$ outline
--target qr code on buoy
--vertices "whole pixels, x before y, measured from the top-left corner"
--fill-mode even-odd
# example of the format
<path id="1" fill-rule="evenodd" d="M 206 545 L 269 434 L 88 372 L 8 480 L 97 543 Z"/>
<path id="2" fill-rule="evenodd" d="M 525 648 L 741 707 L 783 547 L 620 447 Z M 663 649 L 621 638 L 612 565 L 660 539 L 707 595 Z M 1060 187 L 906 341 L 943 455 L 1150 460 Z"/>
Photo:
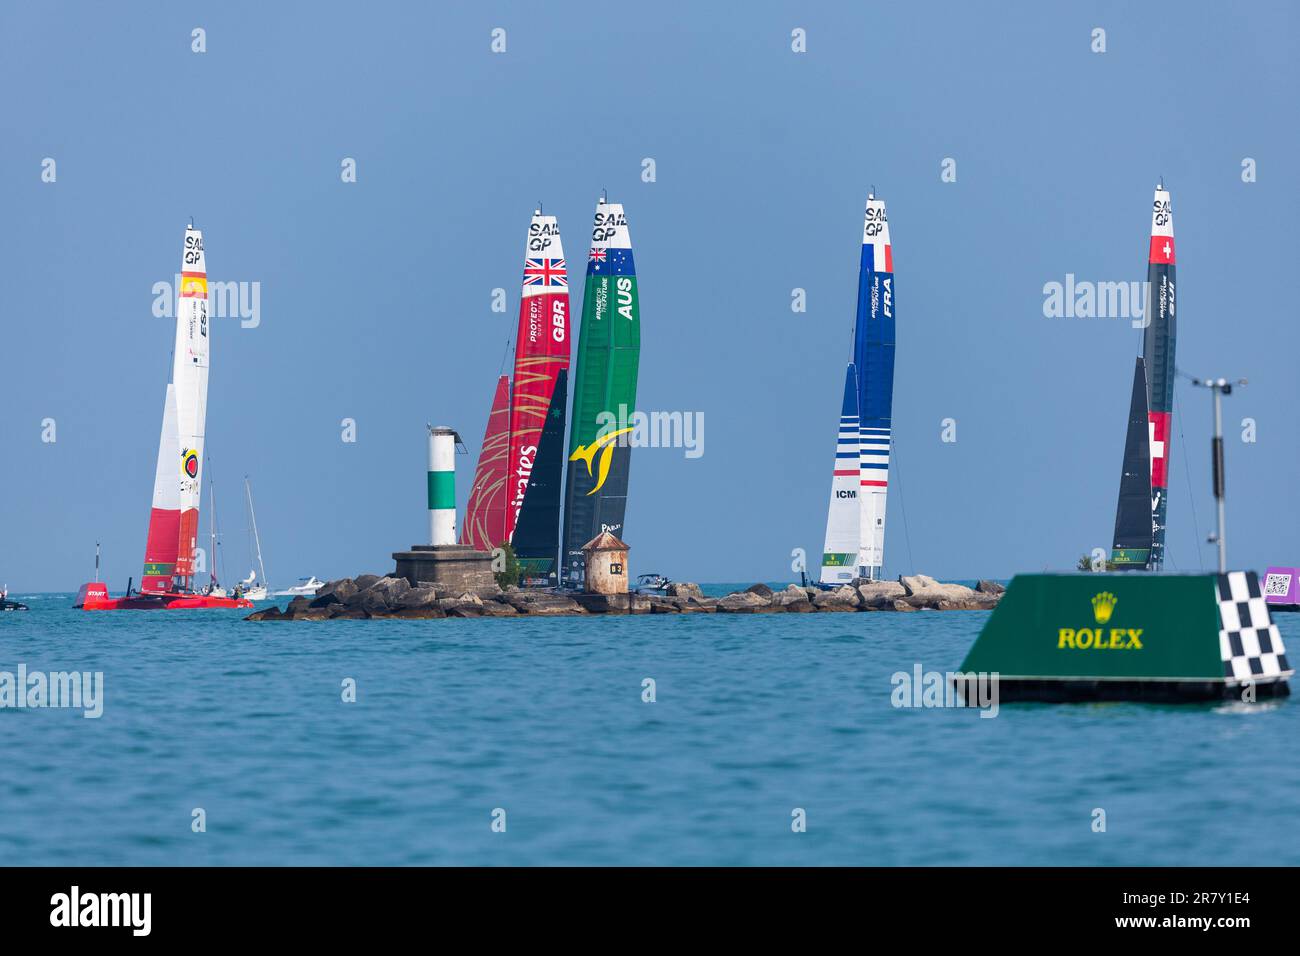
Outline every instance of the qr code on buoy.
<path id="1" fill-rule="evenodd" d="M 1266 577 L 1264 592 L 1264 597 L 1275 596 L 1286 596 L 1290 590 L 1292 575 L 1288 574 L 1274 573 L 1269 573 Z"/>

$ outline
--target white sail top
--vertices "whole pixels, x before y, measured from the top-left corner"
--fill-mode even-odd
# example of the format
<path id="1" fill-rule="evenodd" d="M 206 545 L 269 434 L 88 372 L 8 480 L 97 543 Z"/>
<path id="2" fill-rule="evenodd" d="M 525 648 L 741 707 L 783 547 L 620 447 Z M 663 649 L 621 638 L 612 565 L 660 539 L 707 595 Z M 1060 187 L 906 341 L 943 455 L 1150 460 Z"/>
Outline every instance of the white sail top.
<path id="1" fill-rule="evenodd" d="M 873 193 L 867 200 L 864 217 L 863 244 L 876 246 L 878 251 L 882 251 L 884 247 L 890 245 L 888 221 L 884 201 L 875 198 Z M 877 262 L 882 260 L 878 255 Z"/>
<path id="2" fill-rule="evenodd" d="M 556 217 L 543 215 L 537 210 L 531 220 L 528 232 L 522 296 L 527 297 L 568 291 L 567 273 L 560 233 Z"/>
<path id="3" fill-rule="evenodd" d="M 1152 237 L 1173 237 L 1173 230 L 1171 199 L 1171 195 L 1162 185 L 1158 185 L 1154 191 L 1151 232 Z"/>
<path id="4" fill-rule="evenodd" d="M 610 249 L 631 249 L 630 235 L 623 205 L 618 203 L 609 203 L 602 199 L 598 203 L 594 220 L 591 248 L 595 250 Z"/>

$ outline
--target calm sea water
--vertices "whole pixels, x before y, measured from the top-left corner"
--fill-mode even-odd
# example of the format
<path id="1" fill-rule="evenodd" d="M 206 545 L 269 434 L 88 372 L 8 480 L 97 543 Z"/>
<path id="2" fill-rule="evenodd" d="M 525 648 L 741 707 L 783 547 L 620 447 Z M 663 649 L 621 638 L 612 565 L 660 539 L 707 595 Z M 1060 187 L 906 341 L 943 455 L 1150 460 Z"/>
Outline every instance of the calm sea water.
<path id="1" fill-rule="evenodd" d="M 1300 845 L 1277 837 L 1279 823 L 1300 818 L 1300 700 L 1256 705 L 1004 705 L 994 720 L 963 710 L 894 710 L 889 701 L 895 671 L 956 669 L 988 614 L 969 612 L 252 624 L 226 612 L 84 613 L 70 609 L 71 596 L 12 596 L 32 605 L 29 613 L 0 615 L 0 670 L 103 670 L 106 701 L 102 719 L 84 719 L 77 711 L 0 709 L 0 861 L 10 864 L 1080 864 L 1300 864 Z M 1278 616 L 1287 640 L 1300 645 L 1296 616 Z M 807 833 L 790 831 L 795 807 L 807 811 Z M 493 808 L 506 810 L 506 833 L 491 832 Z M 356 680 L 358 702 L 341 701 L 343 679 Z M 1106 810 L 1107 832 L 1091 832 L 1092 810 Z M 207 832 L 190 831 L 195 807 L 206 810 Z M 641 701 L 645 677 L 657 682 L 657 703 Z"/>

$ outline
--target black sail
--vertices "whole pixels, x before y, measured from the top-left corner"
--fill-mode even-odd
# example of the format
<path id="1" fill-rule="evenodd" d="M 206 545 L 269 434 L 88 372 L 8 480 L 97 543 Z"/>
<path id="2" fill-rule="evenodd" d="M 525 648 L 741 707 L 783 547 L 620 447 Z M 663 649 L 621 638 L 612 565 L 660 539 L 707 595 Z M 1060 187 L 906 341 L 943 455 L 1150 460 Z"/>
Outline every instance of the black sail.
<path id="1" fill-rule="evenodd" d="M 567 398 L 567 370 L 560 370 L 556 377 L 554 390 L 540 437 L 533 467 L 512 539 L 512 544 L 524 577 L 532 579 L 547 579 L 555 574 L 558 550 L 563 466 L 565 459 L 564 439 Z"/>
<path id="2" fill-rule="evenodd" d="M 1136 361 L 1116 516 L 1111 562 L 1117 570 L 1145 569 L 1150 565 L 1153 540 L 1152 494 L 1146 369 L 1144 359 L 1139 357 Z"/>

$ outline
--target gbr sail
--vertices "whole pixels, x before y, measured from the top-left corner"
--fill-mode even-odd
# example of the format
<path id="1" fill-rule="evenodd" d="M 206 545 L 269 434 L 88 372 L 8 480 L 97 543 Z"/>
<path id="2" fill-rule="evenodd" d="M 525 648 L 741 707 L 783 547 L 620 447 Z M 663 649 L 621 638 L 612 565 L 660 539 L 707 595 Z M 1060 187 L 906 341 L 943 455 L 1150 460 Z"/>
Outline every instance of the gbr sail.
<path id="1" fill-rule="evenodd" d="M 870 193 L 866 204 L 859 278 L 858 308 L 855 329 L 854 363 L 858 373 L 860 535 L 857 568 L 862 578 L 879 579 L 883 568 L 886 506 L 892 430 L 892 400 L 895 352 L 895 295 L 892 250 L 885 204 Z"/>
<path id="2" fill-rule="evenodd" d="M 507 463 L 509 455 L 509 376 L 501 375 L 497 383 L 469 497 L 465 518 L 461 525 L 460 543 L 484 551 L 490 551 L 506 542 L 507 488 Z"/>
<path id="3" fill-rule="evenodd" d="M 535 212 L 529 225 L 515 354 L 510 421 L 507 533 L 528 574 L 547 573 L 540 567 L 548 562 L 552 571 L 559 551 L 559 514 L 563 461 L 562 435 L 565 395 L 559 395 L 561 445 L 558 455 L 539 460 L 543 430 L 552 415 L 560 373 L 567 371 L 570 355 L 568 279 L 560 233 L 555 217 L 543 215 L 540 209 Z M 516 540 L 516 530 L 525 509 L 539 511 L 539 518 L 528 521 L 529 535 L 524 541 Z M 534 558 L 536 563 L 525 566 L 524 557 Z M 532 484 L 538 483 L 537 494 L 530 494 Z M 551 513 L 555 515 L 553 528 L 549 523 Z"/>
<path id="4" fill-rule="evenodd" d="M 1167 508 L 1168 463 L 1172 438 L 1171 419 L 1174 399 L 1176 330 L 1175 255 L 1171 200 L 1170 194 L 1161 183 L 1156 187 L 1153 200 L 1148 263 L 1148 295 L 1145 315 L 1149 321 L 1144 333 L 1142 356 L 1146 365 L 1151 473 L 1151 499 L 1152 541 L 1149 568 L 1158 571 L 1163 567 Z"/>
<path id="5" fill-rule="evenodd" d="M 192 590 L 199 519 L 209 368 L 209 315 L 205 256 L 201 231 L 190 225 L 185 232 L 173 354 L 172 382 L 168 387 L 146 553 L 142 590 L 155 591 Z M 164 457 L 171 454 L 171 466 L 164 466 Z M 175 545 L 168 543 L 175 526 Z"/>
<path id="6" fill-rule="evenodd" d="M 585 558 L 581 547 L 604 531 L 623 536 L 632 446 L 627 442 L 628 423 L 635 408 L 640 348 L 639 289 L 624 206 L 601 199 L 596 208 L 586 274 L 581 325 L 579 333 L 573 408 L 569 439 L 562 556 L 561 585 L 580 588 L 585 582 Z"/>

